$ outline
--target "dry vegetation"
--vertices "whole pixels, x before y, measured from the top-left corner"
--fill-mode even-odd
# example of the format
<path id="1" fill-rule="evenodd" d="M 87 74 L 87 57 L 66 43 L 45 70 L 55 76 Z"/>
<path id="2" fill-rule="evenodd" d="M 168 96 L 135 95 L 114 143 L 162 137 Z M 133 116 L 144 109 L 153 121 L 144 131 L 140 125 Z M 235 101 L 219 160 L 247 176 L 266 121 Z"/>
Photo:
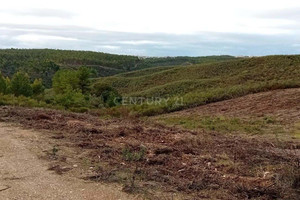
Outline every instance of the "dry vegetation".
<path id="1" fill-rule="evenodd" d="M 265 127 L 259 135 L 250 135 L 239 128 L 226 134 L 220 130 L 203 127 L 198 127 L 193 130 L 188 130 L 175 126 L 167 126 L 152 122 L 158 118 L 150 120 L 126 119 L 99 119 L 98 117 L 86 114 L 77 114 L 59 111 L 40 109 L 31 109 L 12 107 L 0 107 L 0 117 L 2 121 L 16 122 L 26 127 L 51 131 L 52 137 L 56 139 L 58 146 L 49 151 L 51 156 L 59 156 L 56 148 L 71 146 L 78 150 L 81 166 L 85 170 L 92 168 L 92 172 L 84 177 L 91 180 L 109 182 L 118 182 L 124 184 L 124 191 L 143 194 L 145 198 L 153 199 L 178 197 L 182 194 L 185 199 L 297 199 L 299 195 L 300 180 L 299 151 L 300 145 L 299 140 L 292 136 L 300 120 L 299 97 L 299 89 L 290 89 L 258 94 L 209 105 L 173 115 L 186 117 L 204 113 L 208 116 L 213 113 L 229 117 L 239 117 L 244 120 L 251 119 L 256 116 L 263 118 L 267 116 L 264 123 Z M 285 140 L 268 133 L 269 127 L 278 122 L 284 131 L 280 135 L 285 137 Z M 57 171 L 62 174 L 66 173 L 56 166 Z M 256 107 L 249 106 L 252 102 Z M 166 119 L 172 116 L 162 116 Z M 201 119 L 199 125 L 203 125 Z M 227 124 L 227 120 L 221 122 Z M 65 158 L 61 162 L 67 162 Z M 247 106 L 243 104 L 249 102 Z M 214 119 L 212 115 L 210 119 Z"/>

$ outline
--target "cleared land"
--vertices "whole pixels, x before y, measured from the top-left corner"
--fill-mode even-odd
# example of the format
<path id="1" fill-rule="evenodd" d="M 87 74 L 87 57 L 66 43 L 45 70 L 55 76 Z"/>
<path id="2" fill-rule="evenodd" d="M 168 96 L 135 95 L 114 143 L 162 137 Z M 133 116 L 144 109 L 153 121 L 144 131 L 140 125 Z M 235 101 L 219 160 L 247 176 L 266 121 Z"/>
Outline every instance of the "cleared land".
<path id="1" fill-rule="evenodd" d="M 88 199 L 92 200 L 93 199 L 139 199 L 137 198 L 131 197 L 125 193 L 121 192 L 121 188 L 117 186 L 110 186 L 89 181 L 85 181 L 79 178 L 79 173 L 74 171 L 73 169 L 72 176 L 61 176 L 48 169 L 55 168 L 57 160 L 51 159 L 40 159 L 46 156 L 44 152 L 52 148 L 50 139 L 47 134 L 31 130 L 26 130 L 18 128 L 14 125 L 1 122 L 0 125 L 0 199 L 5 200 L 17 199 L 30 200 L 34 199 L 39 200 L 59 200 L 72 199 L 77 200 Z M 63 171 L 72 170 L 70 169 L 75 167 L 69 163 L 69 167 L 65 165 Z"/>
<path id="2" fill-rule="evenodd" d="M 300 142 L 297 137 L 300 112 L 300 89 L 286 89 L 254 94 L 239 98 L 206 105 L 193 109 L 153 118 L 147 120 L 131 119 L 102 119 L 86 114 L 79 114 L 43 109 L 32 109 L 13 107 L 0 107 L 0 121 L 18 123 L 26 128 L 31 128 L 46 132 L 43 142 L 52 141 L 47 151 L 43 152 L 41 158 L 56 163 L 51 169 L 64 176 L 73 175 L 81 171 L 81 179 L 99 182 L 122 183 L 124 191 L 138 194 L 145 198 L 156 199 L 168 198 L 191 199 L 272 199 L 280 198 L 287 199 L 297 199 L 299 195 L 300 180 L 299 159 Z M 191 117 L 196 120 L 195 115 L 199 117 L 205 116 L 211 118 L 222 117 L 217 121 L 210 124 L 216 127 L 209 126 L 210 121 L 192 122 L 201 125 L 197 126 L 184 126 L 186 122 L 174 123 L 173 118 L 179 117 L 183 119 Z M 259 134 L 246 131 L 253 126 L 251 120 L 259 121 L 256 128 L 260 130 Z M 243 121 L 232 123 L 231 118 L 238 118 Z M 248 129 L 235 129 L 243 125 Z M 217 126 L 219 121 L 223 126 Z M 78 166 L 74 169 L 74 162 Z M 144 149 L 145 155 L 141 156 Z"/>

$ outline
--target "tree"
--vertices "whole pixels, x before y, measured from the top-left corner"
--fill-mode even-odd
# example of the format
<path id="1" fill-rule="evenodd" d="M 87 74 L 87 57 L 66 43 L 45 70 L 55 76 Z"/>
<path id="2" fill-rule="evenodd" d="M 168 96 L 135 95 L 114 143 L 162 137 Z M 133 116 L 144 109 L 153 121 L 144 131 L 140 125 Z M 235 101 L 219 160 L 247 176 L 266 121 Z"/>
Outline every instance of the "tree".
<path id="1" fill-rule="evenodd" d="M 11 91 L 14 95 L 19 96 L 21 96 L 22 95 L 27 97 L 32 95 L 32 88 L 30 84 L 30 80 L 28 74 L 22 72 L 18 72 L 14 74 L 12 79 L 11 82 Z"/>
<path id="2" fill-rule="evenodd" d="M 101 97 L 103 102 L 108 106 L 111 107 L 115 106 L 121 102 L 122 98 L 118 91 L 113 88 L 109 85 L 105 83 L 97 82 L 99 83 L 95 83 L 92 88 L 91 94 L 97 96 L 97 97 Z"/>
<path id="3" fill-rule="evenodd" d="M 60 70 L 56 72 L 53 78 L 52 83 L 53 88 L 56 94 L 60 94 L 64 93 L 68 90 L 72 89 L 73 90 L 77 90 L 79 87 L 79 79 L 76 71 L 72 70 Z"/>
<path id="4" fill-rule="evenodd" d="M 80 67 L 77 72 L 77 75 L 79 80 L 78 85 L 80 90 L 81 90 L 83 94 L 87 94 L 88 93 L 90 88 L 89 89 L 90 85 L 90 81 L 89 79 L 91 75 L 91 70 L 89 68 L 85 67 Z"/>
<path id="5" fill-rule="evenodd" d="M 68 109 L 68 108 L 77 107 L 81 107 L 86 105 L 87 104 L 85 100 L 84 95 L 80 92 L 82 91 L 77 91 L 72 89 L 71 87 L 67 87 L 64 93 L 57 94 L 55 97 L 55 103 L 63 106 Z"/>
<path id="6" fill-rule="evenodd" d="M 6 80 L 5 79 L 1 74 L 0 72 L 0 93 L 5 94 L 7 89 Z"/>
<path id="7" fill-rule="evenodd" d="M 6 86 L 6 94 L 8 94 L 12 93 L 11 90 L 11 81 L 9 77 L 7 77 L 5 78 Z"/>
<path id="8" fill-rule="evenodd" d="M 42 79 L 35 79 L 32 85 L 31 84 L 32 90 L 34 95 L 38 95 L 44 93 L 45 87 L 44 88 Z"/>

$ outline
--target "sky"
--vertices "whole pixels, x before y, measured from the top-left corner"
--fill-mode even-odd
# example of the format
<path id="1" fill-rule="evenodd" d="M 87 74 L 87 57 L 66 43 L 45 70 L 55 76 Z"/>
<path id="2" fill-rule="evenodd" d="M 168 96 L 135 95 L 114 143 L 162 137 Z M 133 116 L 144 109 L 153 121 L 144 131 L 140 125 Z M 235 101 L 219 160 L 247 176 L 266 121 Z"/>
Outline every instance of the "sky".
<path id="1" fill-rule="evenodd" d="M 300 54 L 300 0 L 294 0 L 125 0 L 86 0 L 82 1 L 50 0 L 10 0 L 1 2 L 0 11 L 0 48 L 46 48 L 97 51 L 118 54 L 126 54 L 144 56 L 194 56 L 217 55 L 254 56 L 281 54 Z"/>

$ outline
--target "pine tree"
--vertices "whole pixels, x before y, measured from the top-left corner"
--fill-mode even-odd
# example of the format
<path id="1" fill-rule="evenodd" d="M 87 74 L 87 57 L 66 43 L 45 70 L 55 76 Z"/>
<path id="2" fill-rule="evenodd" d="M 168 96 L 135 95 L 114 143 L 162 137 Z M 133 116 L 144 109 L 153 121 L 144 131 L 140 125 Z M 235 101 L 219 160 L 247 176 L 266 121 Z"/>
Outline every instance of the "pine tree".
<path id="1" fill-rule="evenodd" d="M 6 80 L 5 79 L 1 74 L 0 72 L 0 93 L 5 94 L 7 89 Z"/>
<path id="2" fill-rule="evenodd" d="M 32 88 L 30 84 L 30 80 L 28 74 L 22 72 L 18 72 L 14 74 L 12 79 L 11 82 L 11 92 L 16 96 L 20 96 L 22 95 L 27 97 L 32 95 Z"/>
<path id="3" fill-rule="evenodd" d="M 90 81 L 89 79 L 91 75 L 91 70 L 86 67 L 80 67 L 77 72 L 77 74 L 79 81 L 78 86 L 79 84 L 79 88 L 82 92 L 84 94 L 88 93 L 90 88 Z"/>
<path id="4" fill-rule="evenodd" d="M 35 79 L 32 85 L 31 84 L 32 90 L 34 95 L 38 95 L 43 93 L 45 89 L 44 85 L 43 87 L 43 83 L 42 79 Z"/>

